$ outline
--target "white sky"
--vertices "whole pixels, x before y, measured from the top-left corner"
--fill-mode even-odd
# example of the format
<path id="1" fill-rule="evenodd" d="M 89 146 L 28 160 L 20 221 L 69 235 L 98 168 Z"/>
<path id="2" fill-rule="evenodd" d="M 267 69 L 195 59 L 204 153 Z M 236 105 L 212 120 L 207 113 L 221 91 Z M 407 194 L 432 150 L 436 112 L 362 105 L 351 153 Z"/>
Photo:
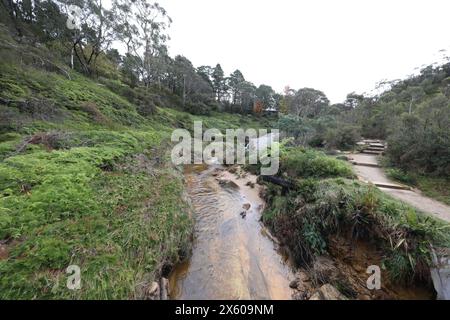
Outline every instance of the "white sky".
<path id="1" fill-rule="evenodd" d="M 414 72 L 414 68 L 437 61 L 440 49 L 447 49 L 450 55 L 450 0 L 442 0 L 259 0 L 158 0 L 174 21 L 170 29 L 169 51 L 171 55 L 182 54 L 192 61 L 195 66 L 221 64 L 227 74 L 239 68 L 247 79 L 258 85 L 262 83 L 270 85 L 280 93 L 287 84 L 292 88 L 312 87 L 323 91 L 333 103 L 343 101 L 347 93 L 354 91 L 361 93 L 372 90 L 379 80 L 403 78 Z"/>

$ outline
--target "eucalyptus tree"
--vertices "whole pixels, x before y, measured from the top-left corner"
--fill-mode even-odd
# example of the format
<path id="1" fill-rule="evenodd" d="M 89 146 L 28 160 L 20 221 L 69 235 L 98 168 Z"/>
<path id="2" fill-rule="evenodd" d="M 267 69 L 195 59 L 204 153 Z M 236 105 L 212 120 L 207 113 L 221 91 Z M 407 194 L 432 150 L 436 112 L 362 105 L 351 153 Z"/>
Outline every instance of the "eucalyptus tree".
<path id="1" fill-rule="evenodd" d="M 197 68 L 197 72 L 202 78 L 206 83 L 208 83 L 211 88 L 214 89 L 213 80 L 213 76 L 214 68 L 213 68 L 210 66 L 205 65 Z"/>
<path id="2" fill-rule="evenodd" d="M 213 102 L 214 94 L 211 85 L 204 78 L 194 67 L 192 63 L 186 57 L 179 55 L 175 57 L 175 58 L 171 67 L 170 76 L 174 85 L 172 91 L 182 97 L 182 102 L 184 107 L 196 104 L 211 104 L 211 99 Z"/>
<path id="3" fill-rule="evenodd" d="M 77 58 L 83 71 L 88 74 L 92 74 L 95 70 L 96 61 L 99 55 L 107 51 L 111 46 L 116 37 L 115 26 L 117 13 L 110 9 L 106 8 L 103 0 L 60 0 L 61 7 L 64 12 L 68 16 L 67 27 L 72 30 L 72 52 Z M 69 24 L 73 19 L 80 23 Z"/>
<path id="4" fill-rule="evenodd" d="M 406 99 L 408 99 L 408 114 L 412 114 L 414 104 L 419 101 L 426 95 L 424 90 L 421 87 L 417 86 L 410 86 L 405 90 L 404 94 L 406 95 Z"/>
<path id="5" fill-rule="evenodd" d="M 136 51 L 139 46 L 139 33 L 138 28 L 136 22 L 133 2 L 131 2 L 128 0 L 113 0 L 112 5 L 112 9 L 115 14 L 116 23 L 115 24 L 115 31 L 117 35 L 117 40 L 125 44 L 127 51 L 125 53 L 129 55 L 136 54 Z"/>
<path id="6" fill-rule="evenodd" d="M 212 75 L 212 82 L 215 95 L 217 101 L 221 103 L 221 101 L 228 90 L 228 88 L 224 74 L 224 72 L 220 64 L 217 64 L 213 70 Z"/>
<path id="7" fill-rule="evenodd" d="M 309 88 L 302 88 L 296 92 L 291 102 L 290 107 L 290 112 L 298 116 L 303 117 L 313 118 L 319 116 L 329 105 L 329 101 L 325 94 L 321 91 L 315 89 Z"/>
<path id="8" fill-rule="evenodd" d="M 275 102 L 276 104 L 275 97 L 275 92 L 271 86 L 266 85 L 262 84 L 255 90 L 256 99 L 262 103 L 264 108 L 266 109 L 270 109 L 275 107 Z"/>
<path id="9" fill-rule="evenodd" d="M 137 0 L 131 2 L 132 10 L 135 14 L 136 26 L 138 34 L 137 48 L 133 49 L 136 55 L 142 56 L 141 74 L 144 84 L 148 86 L 153 80 L 160 81 L 164 70 L 164 63 L 167 59 L 167 48 L 165 44 L 169 38 L 167 30 L 172 22 L 165 9 L 157 3 L 150 3 L 146 0 Z"/>
<path id="10" fill-rule="evenodd" d="M 245 81 L 240 83 L 239 89 L 240 93 L 240 98 L 239 105 L 241 113 L 249 113 L 252 111 L 254 104 L 256 100 L 256 86 L 252 83 L 248 81 Z"/>
<path id="11" fill-rule="evenodd" d="M 239 70 L 235 70 L 229 77 L 227 82 L 229 87 L 231 91 L 232 99 L 232 104 L 237 105 L 235 104 L 240 104 L 242 86 L 245 81 L 245 79 L 241 71 Z"/>

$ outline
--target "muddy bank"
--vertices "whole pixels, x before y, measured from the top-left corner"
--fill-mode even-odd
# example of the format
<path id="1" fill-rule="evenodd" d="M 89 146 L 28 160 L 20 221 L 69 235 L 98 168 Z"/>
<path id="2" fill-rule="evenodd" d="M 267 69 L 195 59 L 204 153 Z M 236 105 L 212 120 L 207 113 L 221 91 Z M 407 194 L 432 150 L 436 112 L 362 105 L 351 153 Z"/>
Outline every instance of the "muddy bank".
<path id="1" fill-rule="evenodd" d="M 343 235 L 336 235 L 329 238 L 329 255 L 319 256 L 307 266 L 299 267 L 294 281 L 290 284 L 295 290 L 293 298 L 299 300 L 323 300 L 327 299 L 338 300 L 354 299 L 359 300 L 429 300 L 435 298 L 435 294 L 430 286 L 424 285 L 415 285 L 407 286 L 394 283 L 390 280 L 385 271 L 381 267 L 380 289 L 368 289 L 367 280 L 371 274 L 367 273 L 368 267 L 374 265 L 383 266 L 383 254 L 368 242 L 351 240 Z"/>
<path id="2" fill-rule="evenodd" d="M 256 182 L 256 176 L 244 173 L 238 169 L 232 173 L 219 166 L 194 165 L 185 167 L 185 174 L 188 193 L 193 204 L 195 225 L 191 258 L 174 267 L 169 278 L 169 294 L 171 299 L 291 299 L 293 291 L 288 285 L 295 278 L 286 259 L 260 222 L 261 213 L 265 204 L 259 195 L 260 187 Z"/>

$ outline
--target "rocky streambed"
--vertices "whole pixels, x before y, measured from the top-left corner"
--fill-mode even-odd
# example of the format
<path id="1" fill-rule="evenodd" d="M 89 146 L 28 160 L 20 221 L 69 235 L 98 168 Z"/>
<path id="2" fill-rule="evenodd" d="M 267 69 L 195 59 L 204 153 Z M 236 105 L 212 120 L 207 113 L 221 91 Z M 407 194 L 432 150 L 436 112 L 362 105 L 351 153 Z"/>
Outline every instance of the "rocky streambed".
<path id="1" fill-rule="evenodd" d="M 169 290 L 171 299 L 291 299 L 293 291 L 288 285 L 295 277 L 287 258 L 282 254 L 278 245 L 260 222 L 261 213 L 264 207 L 264 202 L 259 195 L 260 187 L 256 182 L 256 176 L 246 173 L 235 167 L 229 171 L 221 166 L 192 165 L 184 168 L 188 191 L 193 205 L 195 225 L 193 247 L 190 258 L 173 269 L 169 279 Z"/>

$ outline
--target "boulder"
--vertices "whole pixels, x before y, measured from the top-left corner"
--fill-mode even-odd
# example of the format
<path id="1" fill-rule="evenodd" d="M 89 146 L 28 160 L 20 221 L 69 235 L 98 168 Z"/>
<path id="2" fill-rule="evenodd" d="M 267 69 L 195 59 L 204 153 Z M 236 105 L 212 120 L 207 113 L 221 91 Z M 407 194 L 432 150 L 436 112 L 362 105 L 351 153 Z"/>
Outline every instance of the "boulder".
<path id="1" fill-rule="evenodd" d="M 432 248 L 432 267 L 430 271 L 434 287 L 437 293 L 437 300 L 450 300 L 450 248 Z"/>
<path id="2" fill-rule="evenodd" d="M 233 181 L 225 179 L 220 179 L 216 178 L 221 186 L 223 187 L 235 189 L 239 189 L 239 186 Z"/>
<path id="3" fill-rule="evenodd" d="M 160 287 L 158 283 L 159 282 L 154 281 L 148 288 L 148 289 L 147 293 L 150 300 L 160 300 Z"/>
<path id="4" fill-rule="evenodd" d="M 292 298 L 295 300 L 308 300 L 309 295 L 307 291 L 297 291 L 293 293 Z"/>
<path id="5" fill-rule="evenodd" d="M 305 282 L 310 281 L 310 277 L 309 276 L 306 272 L 302 271 L 298 271 L 295 275 L 296 278 L 300 281 Z"/>
<path id="6" fill-rule="evenodd" d="M 309 301 L 310 300 L 346 300 L 348 299 L 333 286 L 330 284 L 326 284 L 322 286 L 310 297 Z"/>
<path id="7" fill-rule="evenodd" d="M 294 280 L 290 282 L 289 286 L 293 289 L 297 289 L 299 290 L 303 287 L 306 282 L 310 282 L 310 277 L 303 271 L 299 271 L 295 274 L 295 278 Z"/>

